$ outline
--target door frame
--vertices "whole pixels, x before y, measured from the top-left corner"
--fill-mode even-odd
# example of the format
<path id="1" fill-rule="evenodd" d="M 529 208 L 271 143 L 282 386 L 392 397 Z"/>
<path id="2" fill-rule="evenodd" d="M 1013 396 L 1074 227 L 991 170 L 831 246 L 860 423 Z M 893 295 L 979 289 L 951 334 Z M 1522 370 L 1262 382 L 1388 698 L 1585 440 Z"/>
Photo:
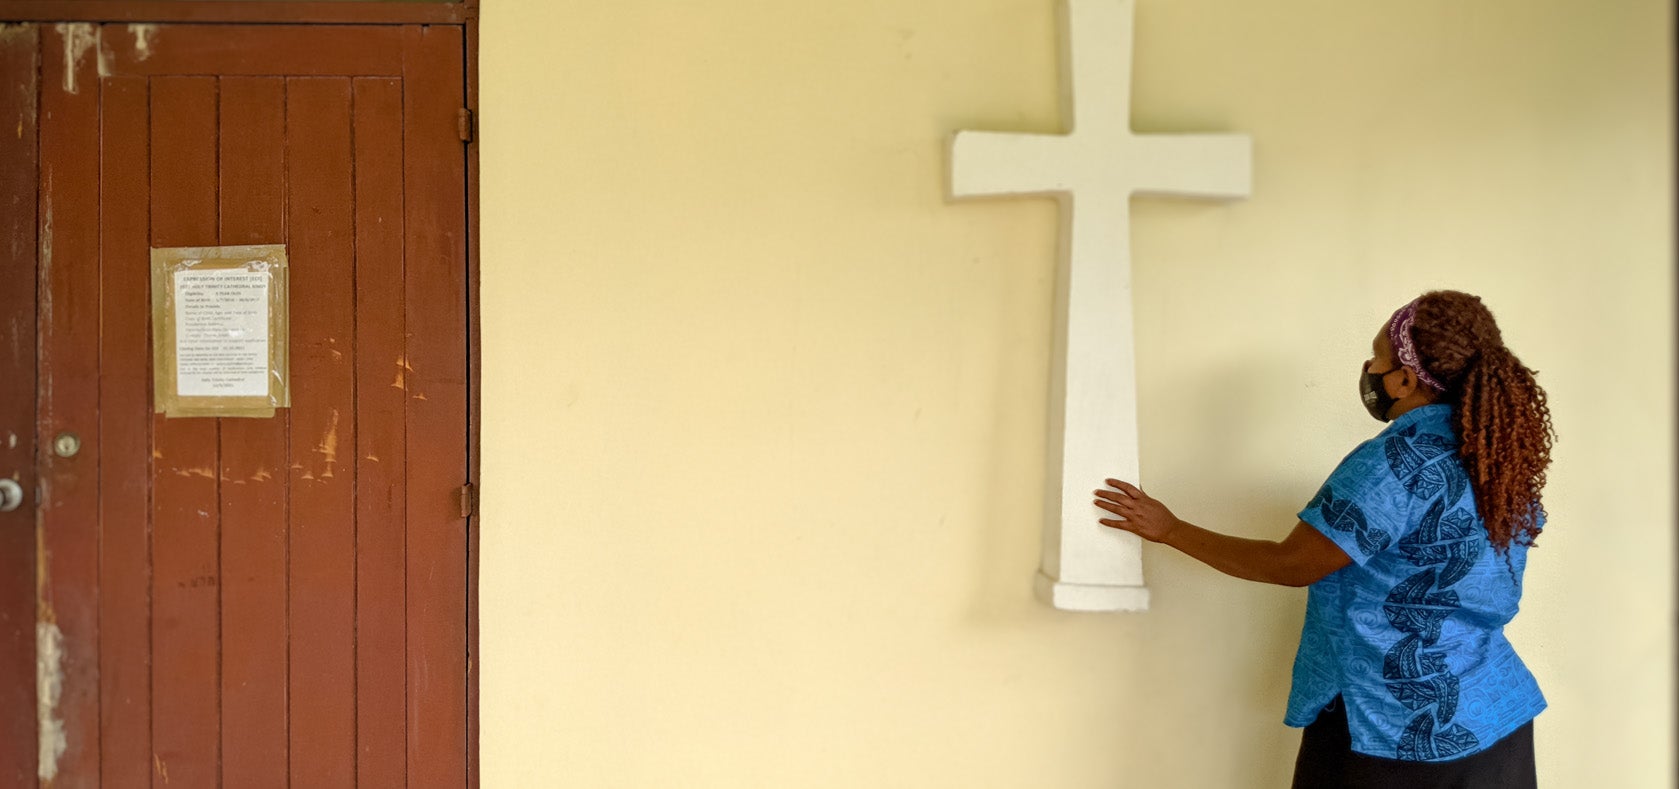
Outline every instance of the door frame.
<path id="1" fill-rule="evenodd" d="M 479 0 L 452 2 L 329 2 L 189 0 L 0 0 L 0 126 L 14 127 L 16 134 L 0 134 L 0 206 L 17 206 L 17 210 L 0 210 L 0 227 L 7 232 L 0 249 L 0 334 L 11 334 L 14 326 L 35 326 L 39 283 L 38 203 L 40 182 L 37 126 L 40 69 L 37 24 L 61 22 L 121 23 L 439 25 L 461 26 L 465 43 L 465 100 L 470 120 L 478 117 Z M 23 785 L 31 785 L 37 765 L 36 595 L 37 591 L 36 469 L 40 460 L 36 426 L 37 361 L 35 344 L 15 348 L 0 342 L 0 381 L 29 393 L 8 410 L 0 410 L 0 424 L 21 425 L 14 444 L 0 427 L 0 460 L 17 469 L 27 504 L 12 513 L 0 513 L 0 709 L 22 713 L 0 715 L 0 763 L 21 764 Z M 479 520 L 481 395 L 479 139 L 475 128 L 467 128 L 466 159 L 468 362 L 468 493 L 462 508 L 467 514 L 467 741 L 468 787 L 479 787 Z M 0 787 L 15 777 L 0 773 Z"/>

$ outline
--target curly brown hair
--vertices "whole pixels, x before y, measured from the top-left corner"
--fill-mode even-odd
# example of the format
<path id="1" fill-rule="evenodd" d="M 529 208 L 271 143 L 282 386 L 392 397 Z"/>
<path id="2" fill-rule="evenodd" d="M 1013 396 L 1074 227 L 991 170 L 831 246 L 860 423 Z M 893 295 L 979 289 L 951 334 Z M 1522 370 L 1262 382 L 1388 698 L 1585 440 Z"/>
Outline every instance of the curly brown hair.
<path id="1" fill-rule="evenodd" d="M 1525 366 L 1505 345 L 1493 315 L 1477 296 L 1457 291 L 1438 290 L 1425 293 L 1418 301 L 1413 336 L 1423 368 L 1447 388 L 1440 399 L 1451 404 L 1459 439 L 1459 455 L 1471 479 L 1477 504 L 1494 547 L 1505 553 L 1513 542 L 1530 547 L 1542 529 L 1544 510 L 1541 498 L 1554 437 L 1546 395 L 1535 379 L 1536 371 Z"/>

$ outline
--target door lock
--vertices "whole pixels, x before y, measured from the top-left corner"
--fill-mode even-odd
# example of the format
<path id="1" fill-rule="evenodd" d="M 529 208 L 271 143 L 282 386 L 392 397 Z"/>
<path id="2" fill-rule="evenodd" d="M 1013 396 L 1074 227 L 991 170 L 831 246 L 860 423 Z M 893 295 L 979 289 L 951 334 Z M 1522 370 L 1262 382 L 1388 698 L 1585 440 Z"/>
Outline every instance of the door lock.
<path id="1" fill-rule="evenodd" d="M 17 481 L 7 478 L 0 478 L 0 512 L 9 512 L 15 510 L 22 504 L 24 496 L 22 488 Z"/>

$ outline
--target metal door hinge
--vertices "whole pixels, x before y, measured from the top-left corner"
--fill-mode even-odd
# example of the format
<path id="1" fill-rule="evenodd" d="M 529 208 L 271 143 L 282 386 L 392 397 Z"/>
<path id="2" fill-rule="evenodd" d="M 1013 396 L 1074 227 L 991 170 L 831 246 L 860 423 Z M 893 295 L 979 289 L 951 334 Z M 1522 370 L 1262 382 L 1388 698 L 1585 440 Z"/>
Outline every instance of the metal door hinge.
<path id="1" fill-rule="evenodd" d="M 474 118 L 472 110 L 465 108 L 460 108 L 457 118 L 457 130 L 459 138 L 462 142 L 471 142 L 473 138 L 474 126 Z"/>
<path id="2" fill-rule="evenodd" d="M 475 506 L 475 490 L 473 485 L 469 483 L 460 487 L 459 496 L 460 514 L 462 518 L 468 518 L 473 515 Z"/>

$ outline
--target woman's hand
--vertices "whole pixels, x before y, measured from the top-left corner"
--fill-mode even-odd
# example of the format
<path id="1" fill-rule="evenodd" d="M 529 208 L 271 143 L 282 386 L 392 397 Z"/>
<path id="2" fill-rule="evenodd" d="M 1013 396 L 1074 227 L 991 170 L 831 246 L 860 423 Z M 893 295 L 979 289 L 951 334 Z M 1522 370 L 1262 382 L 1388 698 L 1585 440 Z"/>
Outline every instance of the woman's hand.
<path id="1" fill-rule="evenodd" d="M 1161 542 L 1182 523 L 1163 503 L 1147 495 L 1140 489 L 1126 482 L 1109 478 L 1105 483 L 1117 490 L 1099 489 L 1093 492 L 1098 497 L 1094 502 L 1096 506 L 1120 516 L 1118 519 L 1099 519 L 1100 524 L 1134 533 L 1150 541 Z"/>

